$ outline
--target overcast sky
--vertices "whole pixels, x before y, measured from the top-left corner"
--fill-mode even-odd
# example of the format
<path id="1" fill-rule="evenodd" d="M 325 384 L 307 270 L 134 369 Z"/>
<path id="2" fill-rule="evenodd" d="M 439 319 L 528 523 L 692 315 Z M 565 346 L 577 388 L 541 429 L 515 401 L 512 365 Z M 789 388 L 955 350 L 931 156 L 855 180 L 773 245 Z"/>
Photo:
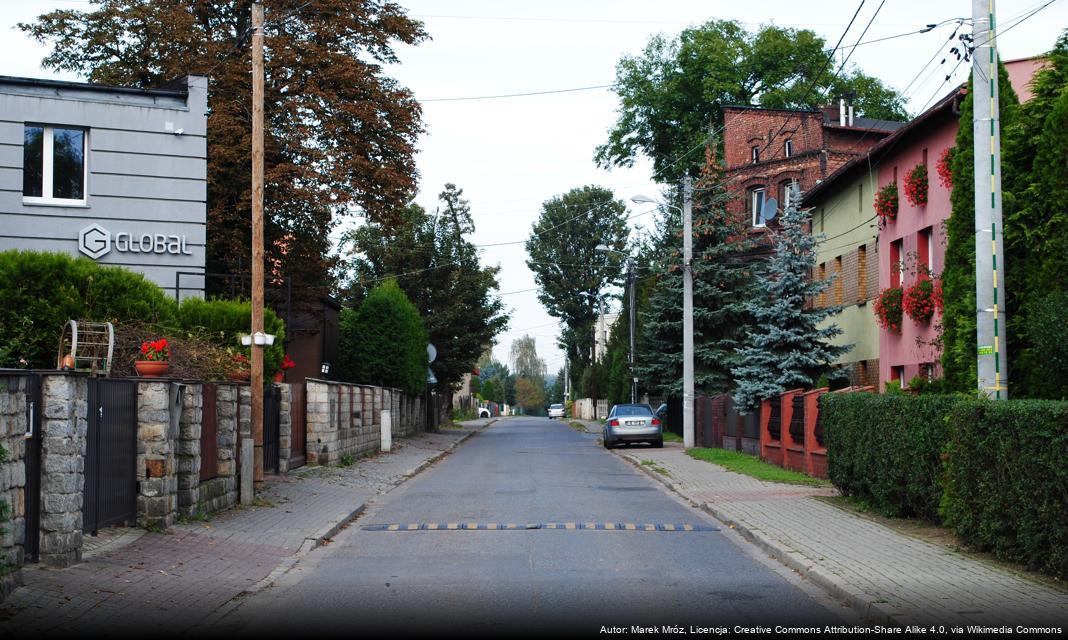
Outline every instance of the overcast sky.
<path id="1" fill-rule="evenodd" d="M 471 201 L 477 229 L 472 241 L 485 244 L 525 240 L 544 200 L 580 185 L 595 184 L 609 188 L 626 201 L 635 194 L 657 196 L 659 187 L 650 181 L 650 163 L 641 160 L 631 169 L 600 170 L 592 162 L 593 152 L 615 120 L 616 96 L 604 89 L 523 97 L 450 101 L 445 99 L 557 90 L 611 84 L 619 57 L 639 53 L 654 33 L 672 34 L 709 19 L 737 19 L 752 28 L 765 24 L 813 29 L 832 45 L 839 39 L 860 0 L 752 0 L 748 2 L 679 0 L 542 0 L 536 3 L 510 0 L 398 0 L 423 22 L 433 39 L 417 47 L 400 47 L 401 64 L 389 70 L 423 102 L 427 132 L 419 142 L 420 203 L 432 211 L 444 182 L 456 183 Z M 938 66 L 954 24 L 930 32 L 858 47 L 852 58 L 863 70 L 902 90 L 915 79 L 907 94 L 910 112 L 915 114 L 968 76 L 966 65 L 960 65 L 949 82 L 944 79 L 956 60 Z M 501 290 L 512 315 L 511 325 L 495 349 L 496 358 L 506 362 L 510 341 L 526 332 L 536 337 L 539 351 L 553 373 L 563 365 L 563 354 L 555 345 L 559 324 L 537 302 L 533 274 L 525 267 L 523 244 L 485 247 L 482 262 L 502 266 Z M 90 8 L 85 0 L 23 0 L 0 5 L 0 24 L 5 30 L 0 75 L 80 79 L 40 69 L 39 63 L 46 51 L 13 27 L 53 8 Z M 863 40 L 870 40 L 917 30 L 927 24 L 972 15 L 969 0 L 887 0 Z M 1068 21 L 1068 0 L 1058 0 L 997 39 L 1004 60 L 1047 52 Z M 1050 0 L 999 0 L 997 21 L 1005 27 Z M 879 0 L 867 0 L 845 42 L 854 43 L 880 4 Z M 632 220 L 650 228 L 651 213 Z M 647 210 L 649 205 L 633 205 L 633 215 Z"/>

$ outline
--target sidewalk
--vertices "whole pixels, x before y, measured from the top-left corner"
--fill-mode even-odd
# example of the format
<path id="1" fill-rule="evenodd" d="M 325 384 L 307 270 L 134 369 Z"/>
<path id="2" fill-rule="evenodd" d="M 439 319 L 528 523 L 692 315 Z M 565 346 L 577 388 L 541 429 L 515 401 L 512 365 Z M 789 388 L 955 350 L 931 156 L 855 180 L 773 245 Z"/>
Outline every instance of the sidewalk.
<path id="1" fill-rule="evenodd" d="M 885 526 L 847 512 L 812 497 L 838 494 L 835 490 L 760 481 L 687 456 L 681 443 L 665 443 L 665 449 L 634 448 L 618 451 L 620 455 L 697 506 L 738 531 L 756 545 L 877 624 L 966 625 L 1051 625 L 1063 627 L 1068 619 L 1068 594 L 1023 578 L 939 546 L 895 532 Z M 651 459 L 667 476 L 640 463 Z"/>
<path id="2" fill-rule="evenodd" d="M 24 567 L 24 586 L 12 593 L 0 607 L 0 637 L 17 630 L 20 635 L 32 632 L 73 632 L 92 635 L 137 630 L 138 635 L 161 631 L 173 636 L 191 629 L 239 595 L 263 589 L 313 548 L 329 542 L 330 538 L 360 514 L 374 497 L 389 491 L 447 453 L 495 419 L 464 422 L 461 429 L 448 429 L 393 441 L 393 452 L 359 460 L 351 467 L 303 467 L 283 476 L 269 476 L 255 506 L 239 507 L 216 515 L 206 522 L 185 522 L 162 534 L 130 529 L 115 529 L 95 540 L 87 536 L 84 562 L 64 570 L 51 570 L 32 565 Z"/>

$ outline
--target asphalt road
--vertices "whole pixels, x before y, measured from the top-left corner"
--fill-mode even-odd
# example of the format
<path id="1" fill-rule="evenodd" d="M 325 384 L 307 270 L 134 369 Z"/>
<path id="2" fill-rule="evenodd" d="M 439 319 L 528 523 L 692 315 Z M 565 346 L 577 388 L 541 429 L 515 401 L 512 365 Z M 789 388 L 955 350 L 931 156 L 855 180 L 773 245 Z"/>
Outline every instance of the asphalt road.
<path id="1" fill-rule="evenodd" d="M 853 615 L 757 552 L 720 523 L 684 504 L 628 463 L 600 447 L 595 436 L 577 432 L 564 423 L 535 418 L 513 418 L 500 421 L 474 437 L 448 457 L 384 497 L 328 545 L 310 554 L 270 588 L 244 600 L 215 629 L 246 635 L 286 632 L 345 634 L 371 631 L 525 635 L 545 631 L 599 633 L 602 627 L 660 626 L 798 626 L 852 623 Z M 644 524 L 660 525 L 656 531 L 642 531 Z M 670 531 L 691 524 L 693 531 Z M 583 529 L 588 522 L 603 529 Z"/>

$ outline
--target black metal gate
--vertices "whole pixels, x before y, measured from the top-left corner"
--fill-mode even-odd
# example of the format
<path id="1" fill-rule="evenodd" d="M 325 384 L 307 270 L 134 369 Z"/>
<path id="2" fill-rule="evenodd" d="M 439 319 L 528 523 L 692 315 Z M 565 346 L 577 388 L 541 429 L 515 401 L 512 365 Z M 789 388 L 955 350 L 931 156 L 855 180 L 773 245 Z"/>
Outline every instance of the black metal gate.
<path id="1" fill-rule="evenodd" d="M 267 385 L 264 391 L 263 442 L 264 472 L 278 473 L 280 453 L 280 417 L 281 389 L 273 385 Z"/>
<path id="2" fill-rule="evenodd" d="M 41 418 L 43 412 L 42 391 L 42 379 L 40 375 L 29 375 L 25 379 L 27 421 L 26 446 L 24 459 L 25 469 L 25 479 L 24 496 L 25 518 L 24 553 L 26 561 L 35 562 L 39 561 L 40 541 L 41 478 L 42 423 Z"/>
<path id="3" fill-rule="evenodd" d="M 94 534 L 101 528 L 123 523 L 132 525 L 136 522 L 137 390 L 136 381 L 90 378 L 88 390 L 88 423 L 83 526 L 84 532 Z"/>

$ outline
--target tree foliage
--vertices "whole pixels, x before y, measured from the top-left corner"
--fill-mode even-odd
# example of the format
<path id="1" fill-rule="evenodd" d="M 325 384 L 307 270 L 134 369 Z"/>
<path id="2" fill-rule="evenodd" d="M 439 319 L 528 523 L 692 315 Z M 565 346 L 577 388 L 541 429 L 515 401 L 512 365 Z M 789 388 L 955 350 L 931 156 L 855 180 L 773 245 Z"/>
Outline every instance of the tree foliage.
<path id="1" fill-rule="evenodd" d="M 512 364 L 512 370 L 516 376 L 521 377 L 543 379 L 546 374 L 546 364 L 537 354 L 535 337 L 525 335 L 513 341 L 510 350 L 510 357 Z"/>
<path id="2" fill-rule="evenodd" d="M 625 244 L 627 236 L 626 205 L 615 198 L 610 190 L 595 186 L 584 186 L 546 201 L 526 243 L 527 265 L 533 272 L 539 288 L 538 297 L 550 315 L 561 320 L 563 325 L 560 343 L 572 365 L 574 375 L 579 374 L 583 365 L 589 362 L 592 343 L 591 327 L 598 314 L 598 301 L 604 288 L 618 282 L 623 265 L 623 253 L 597 252 L 596 247 L 601 244 L 620 251 Z"/>
<path id="3" fill-rule="evenodd" d="M 297 301 L 314 300 L 328 289 L 331 264 L 328 234 L 334 218 L 358 209 L 374 220 L 396 223 L 396 213 L 413 193 L 417 177 L 413 146 L 422 129 L 420 107 L 408 90 L 384 73 L 384 66 L 397 63 L 395 44 L 416 44 L 427 38 L 421 23 L 410 19 L 398 4 L 381 0 L 273 0 L 267 2 L 265 32 L 265 195 L 267 260 L 280 272 L 302 285 L 292 289 Z M 91 10 L 60 9 L 38 16 L 35 22 L 18 26 L 36 40 L 53 47 L 43 66 L 78 73 L 94 83 L 155 88 L 188 74 L 210 75 L 207 153 L 208 165 L 207 264 L 210 272 L 240 273 L 249 271 L 251 132 L 250 2 L 243 0 L 188 0 L 146 3 L 140 0 L 94 0 Z"/>
<path id="4" fill-rule="evenodd" d="M 744 345 L 738 351 L 740 362 L 732 369 L 738 385 L 733 398 L 741 412 L 757 410 L 761 401 L 794 388 L 811 388 L 818 379 L 829 372 L 833 362 L 853 346 L 832 345 L 829 341 L 843 331 L 835 324 L 820 325 L 829 317 L 841 311 L 838 307 L 806 307 L 806 301 L 813 299 L 830 286 L 832 279 L 818 280 L 810 279 L 816 263 L 816 246 L 823 237 L 808 233 L 809 215 L 797 206 L 801 199 L 799 187 L 794 183 L 790 200 L 791 204 L 782 215 L 781 228 L 775 237 L 775 249 L 755 297 L 746 306 L 753 319 L 753 324 L 746 333 Z"/>
<path id="5" fill-rule="evenodd" d="M 516 404 L 524 409 L 526 414 L 534 414 L 543 412 L 545 408 L 545 389 L 541 378 L 536 378 L 518 377 L 516 380 Z"/>
<path id="6" fill-rule="evenodd" d="M 418 311 L 394 280 L 387 280 L 369 293 L 358 309 L 343 309 L 339 323 L 339 360 L 336 373 L 340 379 L 355 383 L 398 388 L 411 395 L 417 395 L 425 389 L 428 360 L 426 348 L 428 336 Z"/>
<path id="7" fill-rule="evenodd" d="M 439 197 L 442 204 L 435 215 L 428 215 L 423 208 L 413 203 L 399 212 L 399 224 L 394 226 L 372 222 L 348 234 L 344 243 L 352 255 L 348 283 L 348 299 L 357 305 L 375 284 L 384 278 L 395 276 L 400 287 L 415 305 L 424 319 L 431 343 L 437 348 L 437 357 L 431 366 L 438 380 L 437 389 L 452 390 L 476 363 L 481 353 L 507 325 L 508 319 L 501 298 L 497 296 L 499 267 L 481 267 L 477 250 L 465 237 L 475 230 L 467 201 L 462 198 L 463 191 L 452 184 L 447 184 Z"/>
<path id="8" fill-rule="evenodd" d="M 756 105 L 775 108 L 816 108 L 826 96 L 833 97 L 851 93 L 859 113 L 869 117 L 903 120 L 906 116 L 901 95 L 878 80 L 852 67 L 836 77 L 827 53 L 827 43 L 814 32 L 767 25 L 752 33 L 737 21 L 712 20 L 702 25 L 688 28 L 672 39 L 660 33 L 652 38 L 640 56 L 624 56 L 617 65 L 615 89 L 619 99 L 618 118 L 605 143 L 597 148 L 595 159 L 601 167 L 631 166 L 639 153 L 651 158 L 660 181 L 675 183 L 685 172 L 697 177 L 701 166 L 699 154 L 687 162 L 675 162 L 708 138 L 710 130 L 722 124 L 722 106 L 729 104 Z"/>

